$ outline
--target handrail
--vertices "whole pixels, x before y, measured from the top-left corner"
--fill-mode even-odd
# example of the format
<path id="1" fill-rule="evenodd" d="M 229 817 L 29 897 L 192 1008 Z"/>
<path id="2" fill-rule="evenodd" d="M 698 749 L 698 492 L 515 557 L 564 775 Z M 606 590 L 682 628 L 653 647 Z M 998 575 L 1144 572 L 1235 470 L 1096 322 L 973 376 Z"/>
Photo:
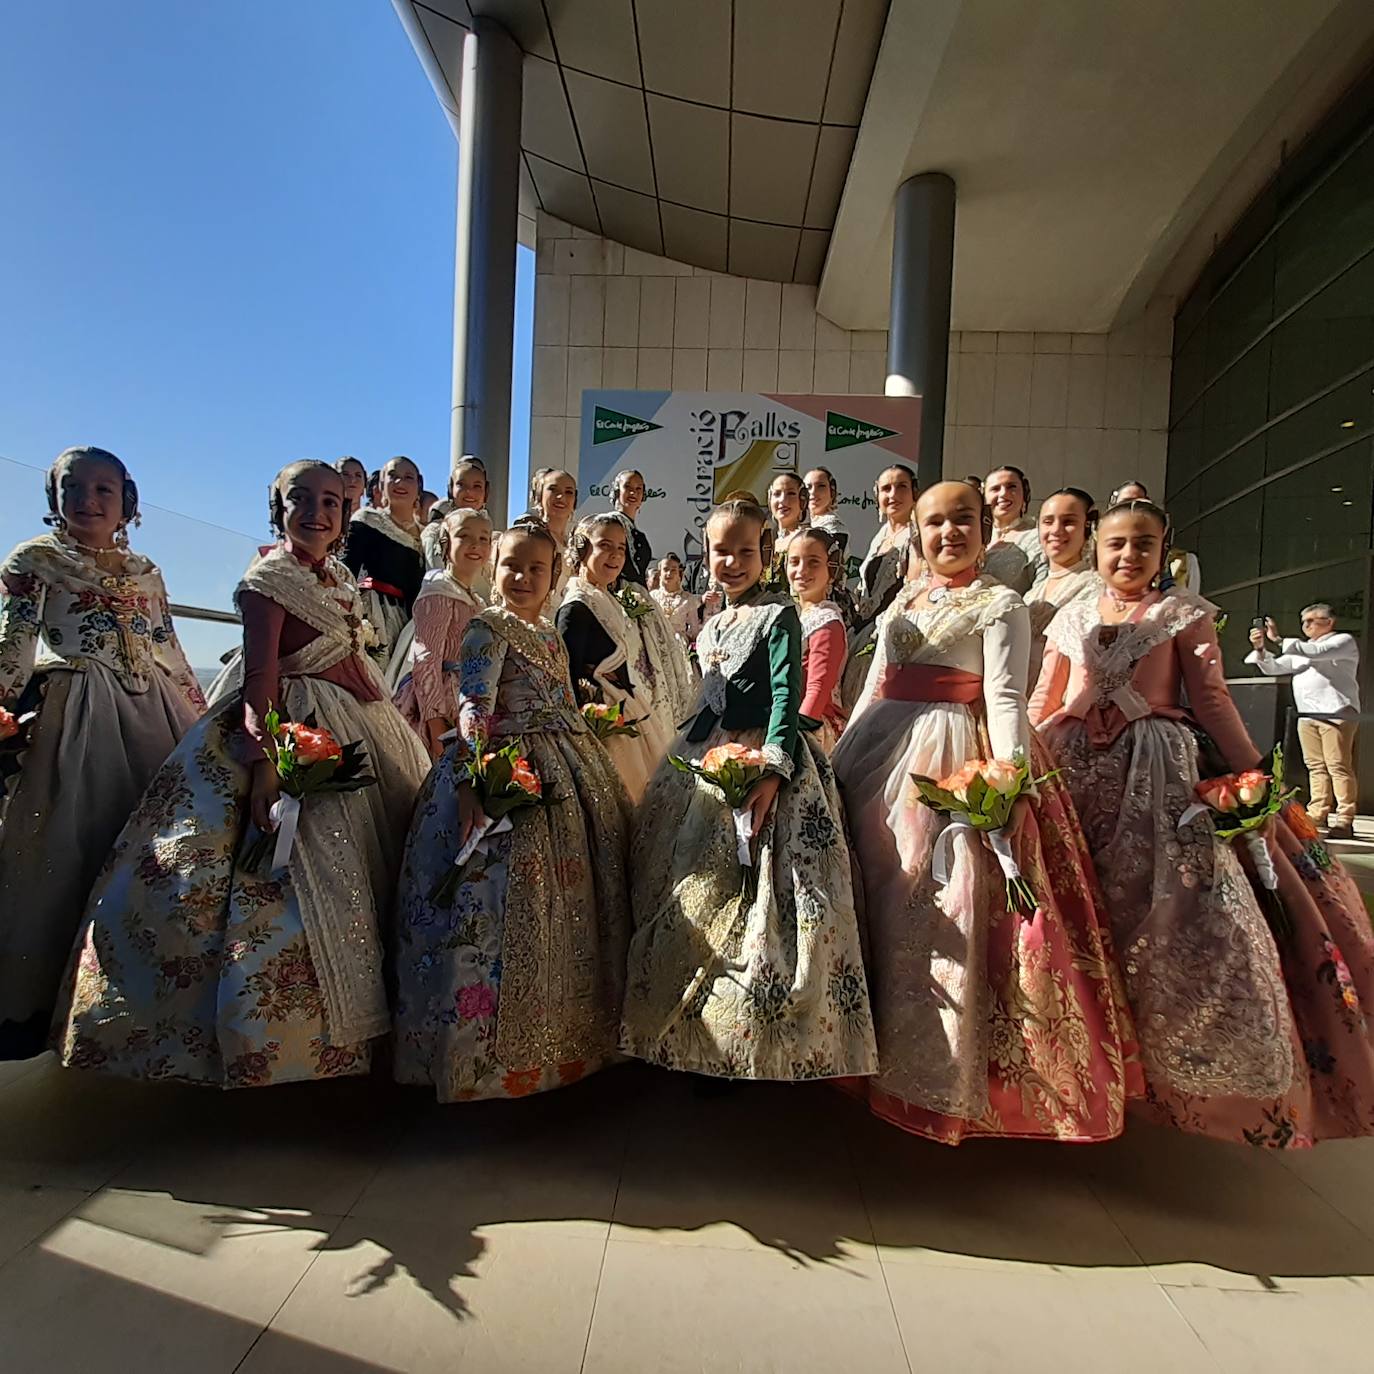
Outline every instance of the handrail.
<path id="1" fill-rule="evenodd" d="M 172 603 L 168 607 L 173 617 L 178 617 L 224 624 L 241 625 L 241 617 L 236 613 Z"/>

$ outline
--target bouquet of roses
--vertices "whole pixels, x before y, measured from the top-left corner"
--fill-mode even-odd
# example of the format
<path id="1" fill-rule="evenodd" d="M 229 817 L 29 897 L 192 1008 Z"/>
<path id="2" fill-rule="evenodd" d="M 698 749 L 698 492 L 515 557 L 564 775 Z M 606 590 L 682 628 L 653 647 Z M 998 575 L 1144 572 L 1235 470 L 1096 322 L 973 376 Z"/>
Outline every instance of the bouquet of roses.
<path id="1" fill-rule="evenodd" d="M 313 713 L 301 722 L 283 721 L 275 708 L 269 706 L 263 722 L 268 736 L 263 750 L 274 763 L 282 796 L 272 805 L 270 815 L 276 831 L 258 836 L 246 851 L 243 862 L 249 872 L 271 873 L 287 866 L 294 843 L 303 800 L 319 793 L 356 791 L 376 784 L 376 778 L 367 771 L 367 752 L 361 740 L 341 746 L 330 732 L 317 726 Z"/>
<path id="2" fill-rule="evenodd" d="M 616 594 L 616 598 L 630 620 L 636 620 L 652 614 L 654 608 L 652 601 L 642 594 L 631 583 L 624 583 Z"/>
<path id="3" fill-rule="evenodd" d="M 624 719 L 622 703 L 607 704 L 589 703 L 582 707 L 582 715 L 598 739 L 603 741 L 616 736 L 635 738 L 639 736 L 637 725 Z"/>
<path id="4" fill-rule="evenodd" d="M 714 747 L 707 751 L 700 764 L 670 753 L 667 760 L 678 770 L 693 774 L 720 790 L 726 803 L 732 809 L 737 845 L 737 856 L 742 869 L 742 894 L 751 901 L 756 889 L 750 815 L 744 805 L 749 792 L 766 770 L 767 760 L 763 750 L 731 741 Z"/>
<path id="5" fill-rule="evenodd" d="M 485 741 L 479 741 L 472 761 L 465 766 L 465 780 L 472 785 L 484 820 L 476 825 L 456 856 L 452 866 L 431 893 L 431 902 L 444 907 L 451 906 L 473 860 L 487 854 L 491 837 L 512 830 L 511 813 L 523 807 L 542 803 L 542 780 L 522 753 L 520 740 L 512 740 L 498 749 L 487 751 L 484 747 Z"/>
<path id="6" fill-rule="evenodd" d="M 1032 779 L 1028 764 L 1020 756 L 1015 761 L 974 759 L 945 779 L 937 781 L 921 775 L 912 774 L 918 800 L 937 812 L 951 818 L 936 841 L 932 856 L 932 876 L 941 886 L 948 883 L 952 864 L 954 836 L 963 831 L 971 831 L 986 838 L 1004 874 L 1008 912 L 1019 911 L 1026 919 L 1033 918 L 1039 902 L 1030 884 L 1021 876 L 1006 831 L 1015 801 L 1031 788 L 1057 775 L 1053 772 Z"/>
<path id="7" fill-rule="evenodd" d="M 1223 842 L 1241 841 L 1253 861 L 1262 893 L 1261 904 L 1270 927 L 1277 938 L 1286 939 L 1292 932 L 1291 921 L 1278 895 L 1278 879 L 1264 839 L 1259 832 L 1269 817 L 1280 813 L 1296 793 L 1296 789 L 1285 787 L 1282 748 L 1275 746 L 1270 772 L 1254 769 L 1201 780 L 1194 789 L 1199 800 L 1184 811 L 1178 823 L 1179 830 L 1204 815 L 1210 815 L 1215 833 Z"/>
<path id="8" fill-rule="evenodd" d="M 0 796 L 4 795 L 6 779 L 20 771 L 19 756 L 28 745 L 29 728 L 37 716 L 37 710 L 23 711 L 21 702 L 14 712 L 0 707 Z"/>

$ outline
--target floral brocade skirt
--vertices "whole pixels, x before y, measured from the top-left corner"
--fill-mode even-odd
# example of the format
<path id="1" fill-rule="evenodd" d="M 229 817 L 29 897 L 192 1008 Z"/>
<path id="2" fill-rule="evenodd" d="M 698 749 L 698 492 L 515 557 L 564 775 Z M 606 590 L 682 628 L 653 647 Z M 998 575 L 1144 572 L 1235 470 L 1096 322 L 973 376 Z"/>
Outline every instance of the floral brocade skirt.
<path id="1" fill-rule="evenodd" d="M 577 1081 L 615 1057 L 630 923 L 626 873 L 629 804 L 606 752 L 588 732 L 521 731 L 523 750 L 541 779 L 545 803 L 512 812 L 512 830 L 491 838 L 448 906 L 433 900 L 459 849 L 457 749 L 447 750 L 422 789 L 405 852 L 397 900 L 393 956 L 395 1076 L 401 1083 L 432 1086 L 441 1102 L 527 1095 Z"/>
<path id="2" fill-rule="evenodd" d="M 406 825 L 425 766 L 424 754 L 389 702 L 360 703 L 333 683 L 309 678 L 286 680 L 284 709 L 296 720 L 310 712 L 340 740 L 363 739 L 379 785 L 355 792 L 318 795 L 305 801 L 296 849 L 287 868 L 265 875 L 245 871 L 239 862 L 246 830 L 249 771 L 240 759 L 241 709 L 231 701 L 196 723 L 156 776 L 127 824 L 95 889 L 72 958 L 55 1032 L 63 1064 L 136 1078 L 181 1080 L 226 1088 L 262 1086 L 364 1073 L 370 1065 L 368 1041 L 334 1034 L 319 971 L 322 957 L 338 962 L 349 952 L 313 948 L 302 904 L 353 915 L 371 934 L 390 901 Z M 314 807 L 332 834 L 362 836 L 338 854 L 308 856 L 305 812 Z M 379 1003 L 382 998 L 380 959 L 371 971 Z M 372 1034 L 385 1032 L 385 1016 Z"/>
<path id="3" fill-rule="evenodd" d="M 731 811 L 715 787 L 666 763 L 659 768 L 637 812 L 633 852 L 646 857 L 634 871 L 635 930 L 630 950 L 622 1045 L 627 1053 L 663 1067 L 728 1078 L 794 1080 L 871 1074 L 877 1066 L 874 1035 L 862 959 L 842 807 L 830 763 L 813 741 L 804 738 L 799 764 L 754 842 L 753 892 L 745 890 Z M 675 740 L 672 752 L 700 761 L 711 747 L 731 740 L 757 747 L 763 732 L 728 732 L 717 727 L 702 743 Z"/>
<path id="4" fill-rule="evenodd" d="M 835 765 L 850 814 L 866 894 L 869 965 L 881 1065 L 877 1077 L 855 1086 L 877 1116 L 913 1133 L 951 1145 L 973 1136 L 1038 1138 L 1074 1142 L 1106 1141 L 1122 1133 L 1127 1100 L 1144 1091 L 1134 1032 L 1095 878 L 1072 803 L 1058 779 L 1042 783 L 1037 797 L 1018 807 L 1011 850 L 1040 903 L 1031 920 L 1009 910 L 999 862 L 981 839 L 965 831 L 955 836 L 948 884 L 941 888 L 931 873 L 933 848 L 946 820 L 917 799 L 909 775 L 942 777 L 990 751 L 979 720 L 964 705 L 877 700 L 849 725 L 836 750 Z M 1044 753 L 1035 748 L 1030 764 L 1036 776 L 1046 771 Z"/>
<path id="5" fill-rule="evenodd" d="M 1206 817 L 1179 830 L 1178 819 L 1193 800 L 1198 775 L 1196 739 L 1180 722 L 1150 717 L 1133 723 L 1106 749 L 1094 748 L 1080 722 L 1065 720 L 1047 728 L 1046 737 L 1074 793 L 1107 898 L 1142 1044 L 1149 1093 L 1139 1109 L 1151 1119 L 1188 1132 L 1275 1148 L 1304 1147 L 1321 1139 L 1374 1133 L 1374 940 L 1362 902 L 1348 876 L 1293 806 L 1266 826 L 1266 841 L 1291 933 L 1275 939 L 1261 911 L 1252 862 L 1244 849 L 1217 840 Z"/>

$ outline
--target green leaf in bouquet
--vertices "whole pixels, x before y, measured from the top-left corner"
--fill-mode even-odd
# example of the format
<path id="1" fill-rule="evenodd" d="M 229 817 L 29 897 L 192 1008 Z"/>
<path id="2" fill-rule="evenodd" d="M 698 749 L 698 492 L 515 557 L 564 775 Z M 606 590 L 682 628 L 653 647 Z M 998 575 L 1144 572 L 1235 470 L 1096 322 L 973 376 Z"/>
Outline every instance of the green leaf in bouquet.
<path id="1" fill-rule="evenodd" d="M 989 789 L 986 783 L 980 775 L 975 775 L 969 784 L 968 793 L 968 804 L 970 812 L 974 814 L 983 814 L 985 810 L 985 802 Z"/>
<path id="2" fill-rule="evenodd" d="M 338 769 L 338 760 L 333 758 L 320 760 L 295 770 L 295 784 L 299 789 L 299 795 L 305 795 L 320 790 L 331 781 Z"/>

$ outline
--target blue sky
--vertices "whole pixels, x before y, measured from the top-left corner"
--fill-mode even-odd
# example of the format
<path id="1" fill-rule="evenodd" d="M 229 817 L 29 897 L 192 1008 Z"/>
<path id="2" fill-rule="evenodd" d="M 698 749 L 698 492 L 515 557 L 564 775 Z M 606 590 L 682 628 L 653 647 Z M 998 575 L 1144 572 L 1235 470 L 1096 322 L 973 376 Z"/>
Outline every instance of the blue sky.
<path id="1" fill-rule="evenodd" d="M 174 600 L 223 605 L 253 543 L 265 538 L 265 488 L 276 468 L 294 457 L 357 454 L 372 467 L 394 453 L 409 453 L 437 488 L 447 474 L 456 141 L 400 25 L 386 0 L 241 0 L 213 5 L 171 0 L 45 0 L 6 8 L 0 56 L 0 179 L 7 211 L 0 218 L 0 455 L 7 496 L 0 504 L 0 543 L 6 548 L 41 529 L 41 484 L 35 472 L 70 443 L 96 443 L 118 452 L 133 469 L 150 512 L 137 543 L 164 563 Z M 519 328 L 512 486 L 520 492 L 527 450 L 529 338 Z M 521 250 L 523 316 L 528 328 L 533 255 Z"/>

